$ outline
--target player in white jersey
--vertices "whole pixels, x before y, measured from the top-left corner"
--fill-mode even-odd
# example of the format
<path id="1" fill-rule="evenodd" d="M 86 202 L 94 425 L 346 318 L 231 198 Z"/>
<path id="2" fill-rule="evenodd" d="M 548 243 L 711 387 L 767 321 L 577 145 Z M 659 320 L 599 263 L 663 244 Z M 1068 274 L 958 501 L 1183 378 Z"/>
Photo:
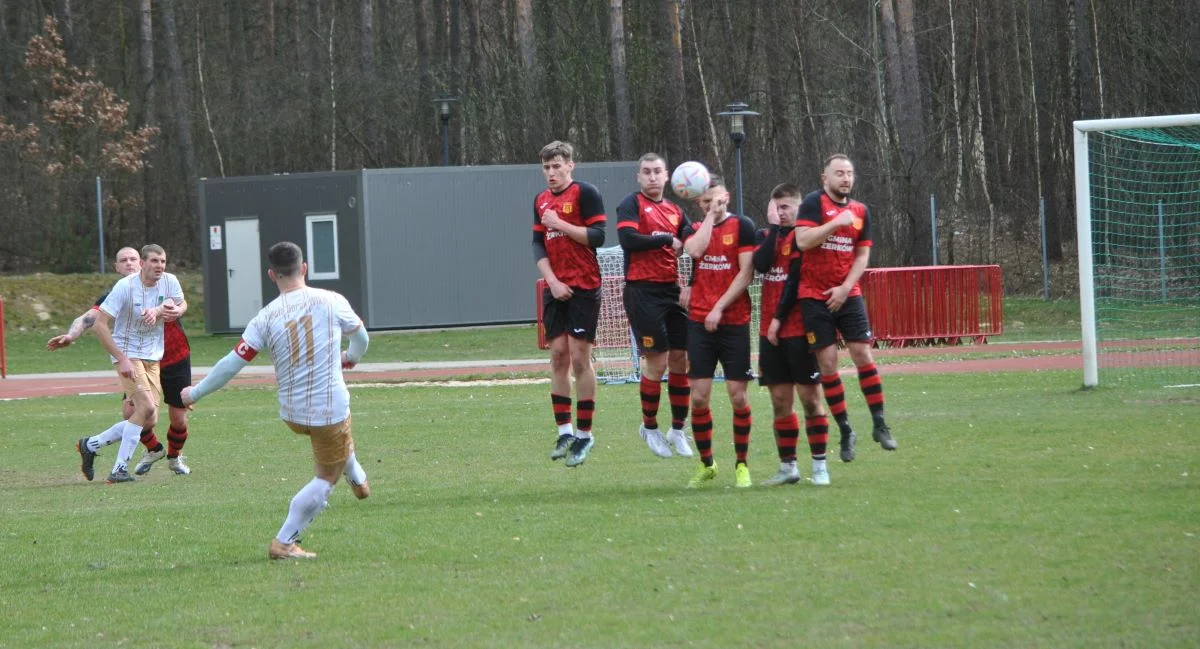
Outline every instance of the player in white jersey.
<path id="1" fill-rule="evenodd" d="M 269 276 L 281 293 L 249 322 L 239 344 L 213 367 L 213 371 L 198 384 L 183 390 L 181 397 L 186 406 L 221 388 L 261 351 L 269 350 L 275 369 L 281 418 L 295 433 L 310 436 L 317 476 L 294 495 L 282 527 L 269 546 L 270 559 L 313 558 L 316 554 L 302 550 L 296 539 L 324 508 L 337 480 L 344 475 L 358 499 L 369 497 L 368 478 L 355 456 L 348 391 L 341 372 L 359 363 L 370 341 L 363 323 L 344 297 L 332 291 L 306 287 L 307 265 L 297 244 L 281 241 L 268 250 Z M 341 351 L 342 334 L 349 336 L 349 348 Z"/>
<path id="2" fill-rule="evenodd" d="M 94 473 L 93 465 L 96 451 L 106 445 L 121 441 L 112 472 L 106 483 L 133 482 L 127 466 L 138 443 L 142 429 L 156 424 L 161 393 L 158 362 L 162 358 L 164 346 L 164 317 L 176 311 L 178 306 L 184 304 L 184 296 L 176 276 L 165 272 L 166 254 L 161 246 L 150 244 L 141 249 L 142 266 L 140 271 L 118 280 L 100 306 L 93 329 L 101 345 L 110 355 L 118 373 L 122 387 L 134 404 L 130 416 L 101 433 L 78 440 L 77 447 L 81 460 L 81 469 L 87 479 L 92 480 Z"/>

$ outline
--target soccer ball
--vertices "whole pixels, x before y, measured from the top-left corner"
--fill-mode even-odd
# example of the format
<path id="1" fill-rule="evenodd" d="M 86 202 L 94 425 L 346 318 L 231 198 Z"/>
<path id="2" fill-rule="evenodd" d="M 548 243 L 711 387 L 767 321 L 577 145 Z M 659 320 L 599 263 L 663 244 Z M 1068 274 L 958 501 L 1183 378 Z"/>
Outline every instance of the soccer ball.
<path id="1" fill-rule="evenodd" d="M 674 171 L 671 178 L 671 185 L 675 194 L 684 199 L 694 199 L 699 197 L 708 189 L 710 181 L 710 173 L 704 165 L 695 161 L 681 163 Z"/>

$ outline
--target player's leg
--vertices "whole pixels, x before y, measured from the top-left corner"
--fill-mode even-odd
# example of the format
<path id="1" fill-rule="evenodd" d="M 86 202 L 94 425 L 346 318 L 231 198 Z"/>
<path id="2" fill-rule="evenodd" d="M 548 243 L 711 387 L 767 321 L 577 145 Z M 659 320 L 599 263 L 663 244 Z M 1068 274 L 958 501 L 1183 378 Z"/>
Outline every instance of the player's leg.
<path id="1" fill-rule="evenodd" d="M 597 381 L 592 356 L 592 350 L 599 321 L 600 297 L 598 290 L 585 291 L 577 289 L 569 302 L 570 317 L 568 343 L 572 373 L 575 378 L 576 400 L 576 430 L 565 465 L 569 467 L 578 466 L 584 462 L 594 444 L 592 429 Z"/>
<path id="2" fill-rule="evenodd" d="M 329 426 L 310 427 L 290 422 L 284 422 L 295 432 L 309 437 L 314 457 L 315 477 L 298 491 L 290 501 L 287 515 L 278 533 L 271 541 L 268 552 L 269 559 L 315 558 L 316 554 L 303 550 L 298 543 L 300 535 L 326 506 L 334 485 L 344 471 L 348 457 L 343 422 Z"/>
<path id="3" fill-rule="evenodd" d="M 180 393 L 183 388 L 191 384 L 190 358 L 186 358 L 169 366 L 161 367 L 159 379 L 164 401 L 167 403 L 169 416 L 168 445 L 165 449 L 153 433 L 153 428 L 143 429 L 141 439 L 142 444 L 146 446 L 146 451 L 134 469 L 135 475 L 143 475 L 149 472 L 155 462 L 164 457 L 168 458 L 171 470 L 176 474 L 185 475 L 190 473 L 190 469 L 185 463 L 180 453 L 187 438 L 187 410 L 182 401 Z"/>
<path id="4" fill-rule="evenodd" d="M 639 427 L 639 434 L 653 454 L 661 458 L 671 457 L 672 453 L 665 437 L 659 428 L 657 418 L 661 400 L 661 379 L 667 369 L 669 344 L 664 316 L 666 302 L 661 290 L 645 286 L 631 285 L 626 287 L 624 298 L 625 310 L 639 350 L 644 356 L 639 391 L 642 415 L 642 421 Z"/>
<path id="5" fill-rule="evenodd" d="M 840 457 L 843 462 L 851 462 L 855 457 L 856 435 L 850 424 L 845 402 L 844 387 L 838 370 L 837 349 L 837 328 L 834 316 L 823 301 L 803 298 L 800 302 L 804 318 L 805 326 L 808 331 L 807 340 L 817 362 L 820 373 L 820 379 L 826 402 L 840 432 Z"/>
<path id="6" fill-rule="evenodd" d="M 669 402 L 671 411 L 671 427 L 667 434 L 667 439 L 676 455 L 683 457 L 694 457 L 694 455 L 683 427 L 688 416 L 691 387 L 687 372 L 688 363 L 687 354 L 687 319 L 685 311 L 676 300 L 670 305 L 665 322 L 667 331 L 669 349 L 667 361 Z"/>
<path id="7" fill-rule="evenodd" d="M 752 422 L 752 414 L 747 392 L 747 384 L 754 376 L 750 360 L 749 324 L 745 325 L 720 325 L 715 333 L 717 337 L 718 357 L 724 372 L 727 391 L 733 411 L 733 438 L 736 458 L 735 469 L 735 487 L 750 487 L 752 483 L 747 462 Z"/>
<path id="8" fill-rule="evenodd" d="M 848 299 L 836 316 L 838 326 L 846 343 L 852 360 L 857 370 L 860 388 L 863 393 L 873 419 L 873 439 L 886 450 L 896 450 L 897 446 L 884 419 L 884 394 L 882 381 L 871 353 L 872 338 L 865 304 L 861 296 L 855 296 Z"/>
<path id="9" fill-rule="evenodd" d="M 778 344 L 773 344 L 764 336 L 760 336 L 759 351 L 759 385 L 767 388 L 771 399 L 773 415 L 773 431 L 780 463 L 777 473 L 763 482 L 764 486 L 774 486 L 798 482 L 800 478 L 796 463 L 796 448 L 799 432 L 799 423 L 794 410 L 794 394 L 786 355 L 784 349 L 787 339 L 780 340 Z"/>
<path id="10" fill-rule="evenodd" d="M 157 420 L 160 391 L 158 384 L 158 367 L 157 363 L 133 359 L 132 363 L 135 371 L 133 377 L 129 379 L 122 378 L 124 388 L 133 401 L 133 413 L 122 429 L 121 441 L 112 472 L 105 482 L 112 483 L 132 482 L 134 478 L 129 474 L 129 463 L 136 448 L 140 441 L 141 431 L 147 427 L 153 427 Z"/>
<path id="11" fill-rule="evenodd" d="M 693 437 L 700 457 L 700 465 L 687 486 L 696 487 L 713 480 L 716 476 L 717 468 L 712 451 L 713 423 L 710 406 L 713 379 L 717 362 L 715 335 L 705 330 L 703 323 L 689 321 L 688 338 L 689 377 L 691 385 L 690 395 Z"/>
<path id="12" fill-rule="evenodd" d="M 797 383 L 796 388 L 805 416 L 805 429 L 811 457 L 812 466 L 811 480 L 814 485 L 825 486 L 830 484 L 827 462 L 828 422 L 822 403 L 819 382 L 814 378 L 810 383 Z"/>
<path id="13" fill-rule="evenodd" d="M 550 458 L 554 460 L 566 457 L 573 437 L 573 429 L 571 423 L 572 400 L 571 396 L 570 373 L 571 364 L 569 344 L 567 339 L 568 313 L 568 302 L 552 299 L 548 288 L 543 293 L 543 314 L 545 330 L 550 352 L 551 378 L 551 399 L 553 415 L 557 429 L 557 438 Z"/>
<path id="14" fill-rule="evenodd" d="M 346 436 L 345 442 L 348 454 L 342 473 L 347 483 L 351 488 L 357 499 L 362 500 L 370 496 L 370 489 L 368 480 L 365 470 L 356 458 L 356 448 L 352 433 L 351 419 L 349 415 L 345 422 Z"/>

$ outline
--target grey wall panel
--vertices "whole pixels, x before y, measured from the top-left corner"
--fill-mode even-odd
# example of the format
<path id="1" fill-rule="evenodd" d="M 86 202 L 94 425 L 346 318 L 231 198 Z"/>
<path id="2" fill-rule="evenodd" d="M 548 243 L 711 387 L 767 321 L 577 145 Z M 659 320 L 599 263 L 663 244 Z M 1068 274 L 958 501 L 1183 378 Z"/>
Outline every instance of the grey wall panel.
<path id="1" fill-rule="evenodd" d="M 296 242 L 303 250 L 306 240 L 306 215 L 336 213 L 339 257 L 339 279 L 311 281 L 309 285 L 341 292 L 360 313 L 364 313 L 366 305 L 361 256 L 362 225 L 360 212 L 361 196 L 361 171 L 348 171 L 201 180 L 200 187 L 202 210 L 201 239 L 203 247 L 204 278 L 206 292 L 205 327 L 212 332 L 230 332 L 225 250 L 211 250 L 209 244 L 209 225 L 223 225 L 226 219 L 256 216 L 259 220 L 260 251 L 264 271 L 261 279 L 264 305 L 276 296 L 278 291 L 266 275 L 265 251 L 275 243 L 286 240 Z"/>
<path id="2" fill-rule="evenodd" d="M 538 274 L 532 258 L 531 241 L 534 197 L 546 187 L 539 165 L 369 170 L 363 171 L 365 280 L 371 328 L 402 328 L 533 321 L 536 316 L 533 287 Z M 608 220 L 606 245 L 616 244 L 615 207 L 623 197 L 636 190 L 636 162 L 578 164 L 573 177 L 596 185 L 603 196 Z"/>

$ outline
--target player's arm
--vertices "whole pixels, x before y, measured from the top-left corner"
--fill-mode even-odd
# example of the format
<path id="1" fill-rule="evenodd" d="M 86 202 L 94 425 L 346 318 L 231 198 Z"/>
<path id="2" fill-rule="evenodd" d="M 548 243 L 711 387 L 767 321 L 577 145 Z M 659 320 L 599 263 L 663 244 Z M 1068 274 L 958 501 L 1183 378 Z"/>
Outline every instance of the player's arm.
<path id="1" fill-rule="evenodd" d="M 710 241 L 713 227 L 718 216 L 723 214 L 727 207 L 728 193 L 723 200 L 714 199 L 699 226 L 693 225 L 693 232 L 684 243 L 685 252 L 694 259 L 702 259 Z"/>
<path id="2" fill-rule="evenodd" d="M 752 263 L 752 250 L 746 249 L 738 253 L 739 272 L 722 295 L 714 305 L 706 317 L 705 326 L 708 331 L 715 331 L 722 318 L 725 309 L 745 293 L 753 278 L 754 270 Z"/>
<path id="3" fill-rule="evenodd" d="M 95 312 L 96 318 L 92 327 L 95 336 L 101 345 L 112 357 L 116 358 L 117 370 L 120 375 L 127 378 L 133 378 L 134 372 L 131 361 L 116 344 L 112 336 L 111 329 L 112 316 L 101 308 Z"/>
<path id="4" fill-rule="evenodd" d="M 617 208 L 617 222 L 618 242 L 623 249 L 628 252 L 641 252 L 671 246 L 675 237 L 668 234 L 644 234 L 639 231 L 640 225 L 640 217 L 636 195 L 632 195 L 620 203 Z"/>
<path id="5" fill-rule="evenodd" d="M 786 319 L 791 310 L 796 304 L 798 300 L 798 289 L 800 281 L 801 259 L 799 256 L 794 256 L 789 265 L 788 276 L 785 282 L 781 296 L 775 312 L 774 318 L 781 322 Z"/>
<path id="6" fill-rule="evenodd" d="M 342 352 L 342 365 L 343 369 L 353 369 L 361 360 L 365 354 L 369 345 L 369 335 L 365 327 L 360 324 L 348 334 L 349 343 L 347 349 Z"/>
<path id="7" fill-rule="evenodd" d="M 779 226 L 776 224 L 771 224 L 765 230 L 765 236 L 761 238 L 753 253 L 752 259 L 752 263 L 755 270 L 761 273 L 765 273 L 769 271 L 775 258 L 775 252 L 779 235 Z"/>
<path id="8" fill-rule="evenodd" d="M 234 349 L 214 365 L 210 373 L 197 385 L 185 387 L 181 392 L 181 400 L 185 406 L 192 405 L 205 396 L 220 389 L 225 385 L 245 367 L 257 355 L 258 351 L 249 346 L 243 338 Z"/>
<path id="9" fill-rule="evenodd" d="M 583 225 L 572 224 L 564 219 L 554 210 L 547 210 L 541 213 L 541 223 L 543 227 L 552 228 L 561 232 L 575 242 L 592 248 L 602 247 L 605 237 L 604 227 L 606 222 L 602 200 L 597 190 L 589 185 L 581 184 L 579 197 L 580 201 L 580 213 L 583 221 Z"/>
<path id="10" fill-rule="evenodd" d="M 53 351 L 70 345 L 95 324 L 97 308 L 89 308 L 72 322 L 66 333 L 52 338 L 47 342 L 47 350 Z"/>
<path id="11" fill-rule="evenodd" d="M 820 246 L 836 229 L 853 224 L 854 214 L 848 209 L 843 209 L 837 216 L 826 223 L 822 223 L 821 204 L 821 194 L 815 193 L 805 197 L 801 204 L 797 215 L 795 227 L 795 238 L 797 247 L 801 250 L 807 250 Z"/>

